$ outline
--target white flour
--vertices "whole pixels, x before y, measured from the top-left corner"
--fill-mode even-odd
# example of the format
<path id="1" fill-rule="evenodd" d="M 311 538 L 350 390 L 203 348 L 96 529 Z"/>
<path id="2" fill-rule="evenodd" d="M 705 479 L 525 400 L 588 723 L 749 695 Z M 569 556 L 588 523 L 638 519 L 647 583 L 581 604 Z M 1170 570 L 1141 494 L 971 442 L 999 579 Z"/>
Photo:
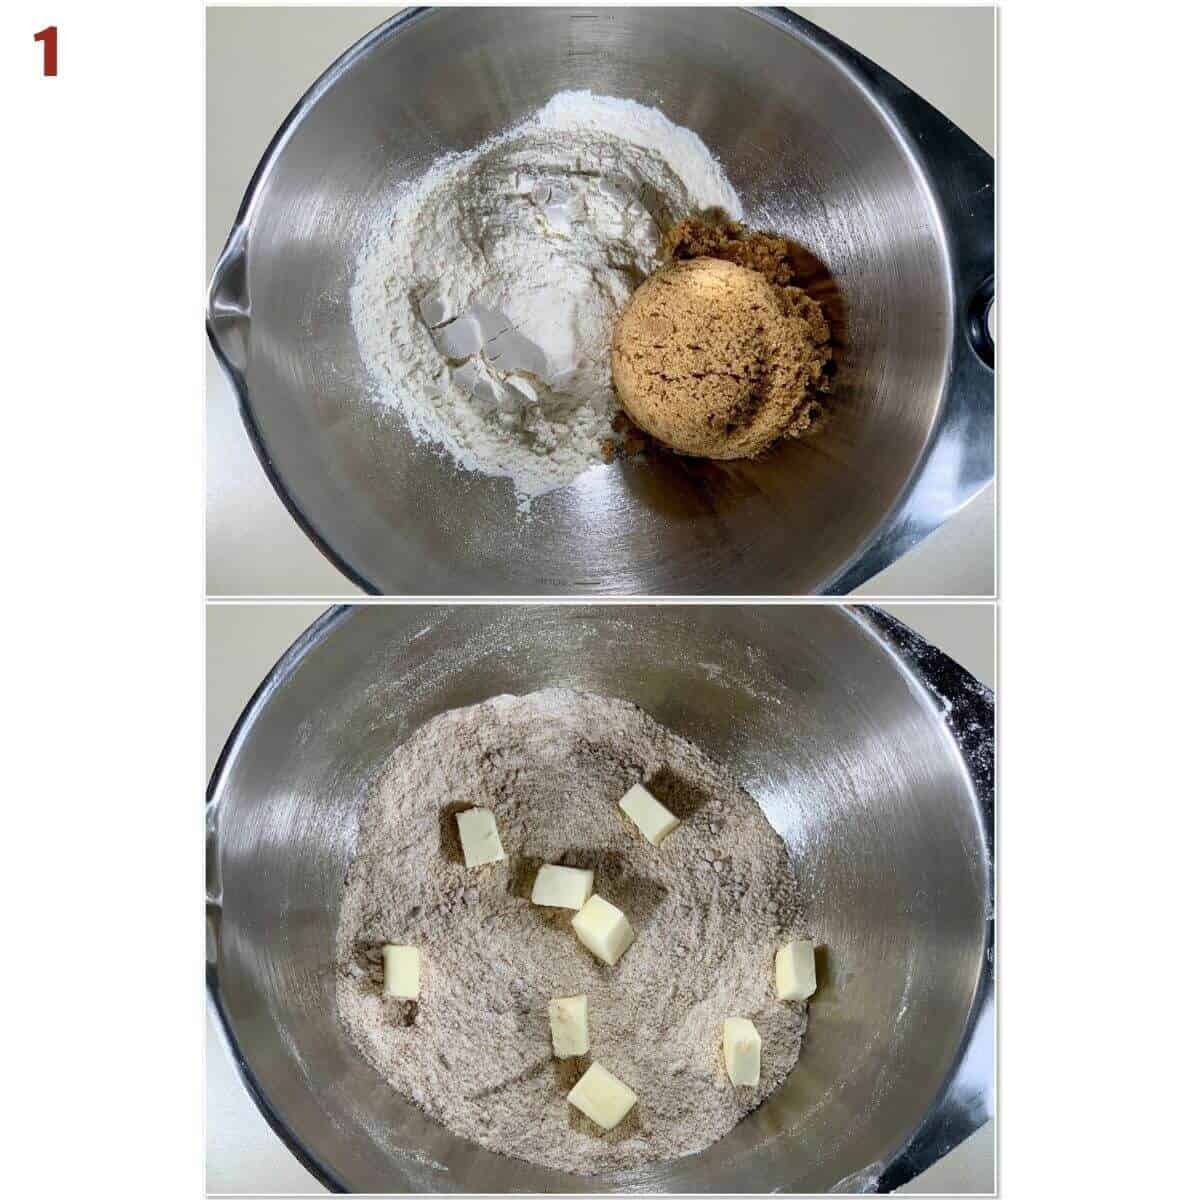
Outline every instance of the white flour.
<path id="1" fill-rule="evenodd" d="M 383 403 L 399 407 L 417 438 L 443 446 L 461 467 L 511 479 L 522 501 L 563 485 L 601 461 L 600 449 L 616 410 L 609 360 L 612 326 L 633 290 L 658 263 L 660 235 L 683 215 L 714 206 L 740 217 L 739 197 L 699 137 L 644 105 L 584 92 L 563 92 L 527 122 L 467 153 L 445 157 L 404 191 L 388 225 L 365 247 L 351 292 L 351 311 L 359 346 Z"/>

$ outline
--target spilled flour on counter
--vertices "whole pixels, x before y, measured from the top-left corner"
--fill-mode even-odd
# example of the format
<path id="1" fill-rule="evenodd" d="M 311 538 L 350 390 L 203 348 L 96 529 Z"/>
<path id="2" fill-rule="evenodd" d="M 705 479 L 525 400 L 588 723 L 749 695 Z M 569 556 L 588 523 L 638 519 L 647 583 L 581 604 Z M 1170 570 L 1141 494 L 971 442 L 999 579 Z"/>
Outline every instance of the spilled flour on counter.
<path id="1" fill-rule="evenodd" d="M 720 166 L 695 134 L 636 102 L 579 92 L 560 92 L 530 120 L 468 152 L 443 158 L 403 192 L 388 224 L 364 249 L 351 292 L 352 319 L 360 350 L 382 402 L 399 408 L 416 437 L 443 447 L 462 468 L 511 479 L 521 501 L 564 485 L 601 460 L 601 446 L 617 408 L 610 371 L 611 335 L 617 316 L 636 287 L 659 263 L 661 237 L 680 217 L 715 206 L 740 216 L 740 201 Z"/>
<path id="2" fill-rule="evenodd" d="M 336 994 L 339 1014 L 355 1045 L 392 1086 L 453 1131 L 490 1149 L 560 1170 L 589 1173 L 628 1168 L 699 1152 L 725 1134 L 782 1082 L 797 1060 L 807 1019 L 805 1006 L 775 999 L 773 957 L 782 941 L 805 934 L 796 882 L 783 841 L 726 770 L 628 702 L 550 688 L 524 697 L 505 696 L 437 716 L 398 749 L 365 804 L 338 925 Z M 595 870 L 595 891 L 626 912 L 637 938 L 615 967 L 605 966 L 586 952 L 570 926 L 571 910 L 535 907 L 528 901 L 537 868 L 545 861 Z M 638 1104 L 607 1134 L 567 1103 L 566 1094 L 592 1061 L 602 1063 L 638 1093 Z M 720 1056 L 722 1023 L 727 1016 L 750 1016 L 762 1036 L 761 1085 L 733 1088 Z M 473 870 L 464 866 L 452 813 L 470 805 L 494 810 L 507 860 Z M 551 997 L 588 994 L 591 1053 L 560 1061 L 552 1056 L 547 1007 Z M 641 780 L 683 821 L 657 848 L 648 843 L 616 806 L 624 791 Z M 382 996 L 381 946 L 390 941 L 422 948 L 421 998 L 415 1003 Z"/>

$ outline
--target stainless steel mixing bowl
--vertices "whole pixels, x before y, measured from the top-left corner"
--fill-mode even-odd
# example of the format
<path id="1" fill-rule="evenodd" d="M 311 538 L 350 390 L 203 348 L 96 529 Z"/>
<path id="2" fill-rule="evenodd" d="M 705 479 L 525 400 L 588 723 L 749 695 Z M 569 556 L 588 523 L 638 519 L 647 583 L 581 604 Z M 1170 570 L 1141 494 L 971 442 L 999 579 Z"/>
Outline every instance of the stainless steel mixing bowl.
<path id="1" fill-rule="evenodd" d="M 345 607 L 323 616 L 283 657 L 243 714 L 212 777 L 209 807 L 209 988 L 243 1078 L 268 1120 L 305 1165 L 330 1188 L 368 1192 L 610 1191 L 727 1192 L 887 1190 L 912 1177 L 983 1122 L 991 1108 L 992 700 L 988 690 L 904 627 L 879 612 L 821 607 L 423 607 Z M 525 693 L 554 683 L 626 698 L 731 766 L 792 850 L 814 936 L 825 948 L 805 1046 L 786 1084 L 707 1152 L 632 1172 L 586 1177 L 563 1174 L 491 1153 L 448 1132 L 401 1099 L 348 1043 L 335 1014 L 333 953 L 340 889 L 353 854 L 359 803 L 393 747 L 434 714 L 506 692 Z"/>
<path id="2" fill-rule="evenodd" d="M 298 522 L 336 565 L 367 591 L 411 595 L 526 594 L 737 594 L 846 592 L 879 571 L 955 512 L 993 476 L 993 376 L 985 318 L 993 269 L 993 161 L 975 143 L 895 79 L 832 37 L 786 11 L 626 8 L 574 9 L 470 8 L 401 13 L 361 41 L 327 71 L 289 116 L 255 173 L 211 284 L 208 321 L 212 343 L 239 394 L 242 412 L 264 468 Z M 835 276 L 845 309 L 835 420 L 823 436 L 786 446 L 756 463 L 714 463 L 685 459 L 612 465 L 536 502 L 528 520 L 518 515 L 510 483 L 454 470 L 446 457 L 414 442 L 401 418 L 373 402 L 349 317 L 348 291 L 362 243 L 387 216 L 398 183 L 421 175 L 442 153 L 469 148 L 535 112 L 554 92 L 580 87 L 649 103 L 698 133 L 720 158 L 743 198 L 749 222 L 791 236 L 813 249 Z"/>

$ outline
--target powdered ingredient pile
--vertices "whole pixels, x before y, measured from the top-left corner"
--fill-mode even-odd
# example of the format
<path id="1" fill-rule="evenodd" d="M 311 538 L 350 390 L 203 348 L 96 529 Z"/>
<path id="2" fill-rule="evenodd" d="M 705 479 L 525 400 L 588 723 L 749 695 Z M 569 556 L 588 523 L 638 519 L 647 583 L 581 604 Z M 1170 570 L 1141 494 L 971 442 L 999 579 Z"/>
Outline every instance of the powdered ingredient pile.
<path id="1" fill-rule="evenodd" d="M 435 717 L 398 749 L 363 809 L 356 855 L 347 879 L 337 936 L 338 1010 L 355 1044 L 391 1085 L 453 1131 L 493 1150 L 561 1170 L 585 1173 L 627 1168 L 699 1152 L 722 1136 L 781 1083 L 796 1062 L 806 1024 L 806 1006 L 779 1002 L 774 995 L 772 956 L 783 941 L 804 934 L 796 882 L 783 841 L 727 771 L 629 702 L 550 688 L 524 697 L 505 696 Z M 596 892 L 626 912 L 638 937 L 614 968 L 596 961 L 570 929 L 571 911 L 533 906 L 528 898 L 542 862 L 592 868 Z M 602 1062 L 639 1094 L 637 1106 L 607 1134 L 565 1102 L 567 1093 L 591 1060 Z M 730 1015 L 751 1017 L 762 1036 L 762 1075 L 758 1088 L 733 1088 L 725 1074 L 720 1052 L 722 1021 Z M 551 996 L 588 994 L 591 1056 L 557 1061 L 552 1055 L 546 1008 Z M 452 814 L 472 805 L 494 810 L 508 859 L 470 872 L 463 863 Z M 659 847 L 649 845 L 616 804 L 635 782 L 643 782 L 684 822 Z M 382 996 L 381 946 L 388 941 L 421 946 L 424 978 L 418 1004 Z"/>
<path id="2" fill-rule="evenodd" d="M 618 314 L 642 279 L 660 263 L 663 234 L 687 214 L 716 206 L 736 216 L 741 205 L 724 172 L 697 135 L 635 101 L 564 91 L 524 123 L 463 154 L 446 156 L 400 190 L 393 209 L 364 250 L 351 291 L 351 312 L 357 340 L 380 402 L 402 412 L 415 438 L 441 446 L 462 468 L 512 479 L 520 503 L 567 483 L 602 460 L 600 448 L 616 410 L 610 367 L 611 337 Z"/>

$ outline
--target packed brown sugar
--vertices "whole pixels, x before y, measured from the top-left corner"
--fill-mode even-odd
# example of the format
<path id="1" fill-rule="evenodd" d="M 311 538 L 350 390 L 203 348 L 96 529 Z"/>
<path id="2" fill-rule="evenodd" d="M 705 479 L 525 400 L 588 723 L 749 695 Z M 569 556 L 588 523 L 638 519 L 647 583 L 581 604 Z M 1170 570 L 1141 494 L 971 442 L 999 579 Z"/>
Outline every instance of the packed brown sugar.
<path id="1" fill-rule="evenodd" d="M 819 303 L 797 284 L 788 244 L 784 239 L 747 231 L 739 224 L 688 218 L 671 229 L 664 242 L 669 262 L 640 285 L 618 321 L 613 341 L 613 378 L 624 411 L 638 428 L 679 453 L 713 459 L 733 459 L 757 456 L 781 439 L 800 436 L 813 429 L 822 411 L 820 399 L 828 390 L 827 367 L 831 360 L 830 325 Z"/>

